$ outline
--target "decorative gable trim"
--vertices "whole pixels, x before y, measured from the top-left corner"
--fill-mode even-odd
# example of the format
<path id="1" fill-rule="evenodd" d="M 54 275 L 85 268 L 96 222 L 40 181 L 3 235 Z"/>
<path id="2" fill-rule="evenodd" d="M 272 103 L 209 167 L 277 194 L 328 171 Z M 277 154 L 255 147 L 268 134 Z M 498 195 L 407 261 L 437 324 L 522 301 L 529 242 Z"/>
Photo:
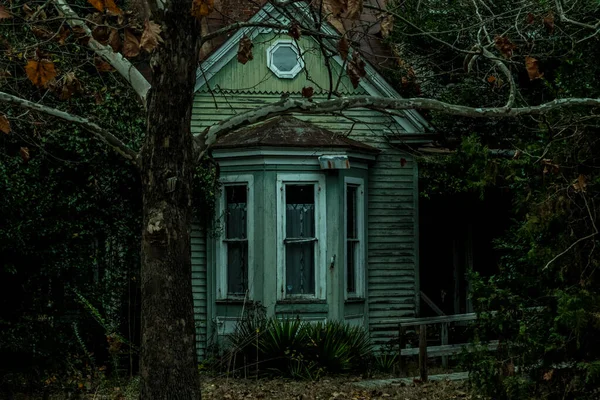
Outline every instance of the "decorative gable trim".
<path id="1" fill-rule="evenodd" d="M 196 92 L 201 88 L 226 65 L 237 56 L 237 48 L 241 39 L 246 36 L 252 40 L 262 33 L 270 32 L 274 29 L 253 26 L 241 28 L 234 34 L 198 67 L 196 83 L 194 91 Z M 369 62 L 365 61 L 366 76 L 360 80 L 359 84 L 369 95 L 390 98 L 401 98 L 401 96 Z M 429 132 L 433 130 L 428 122 L 415 110 L 406 110 L 401 112 L 406 118 L 394 117 L 397 122 L 407 133 Z M 283 25 L 289 24 L 290 20 L 276 10 L 272 3 L 267 3 L 259 12 L 249 19 L 249 23 L 259 24 L 275 20 Z M 304 20 L 309 21 L 313 20 L 307 3 L 293 3 L 289 6 L 295 7 L 296 15 L 301 15 Z M 321 31 L 327 35 L 336 36 L 340 34 L 330 24 L 325 22 L 322 26 Z M 337 55 L 332 58 L 343 68 L 345 62 Z M 336 47 L 334 42 L 332 47 Z"/>

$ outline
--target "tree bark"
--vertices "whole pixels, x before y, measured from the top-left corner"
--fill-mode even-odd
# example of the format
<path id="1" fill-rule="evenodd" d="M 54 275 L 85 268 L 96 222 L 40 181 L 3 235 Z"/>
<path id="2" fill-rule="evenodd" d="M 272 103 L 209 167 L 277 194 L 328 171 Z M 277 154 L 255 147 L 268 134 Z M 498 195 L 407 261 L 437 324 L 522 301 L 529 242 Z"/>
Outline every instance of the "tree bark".
<path id="1" fill-rule="evenodd" d="M 148 99 L 148 127 L 144 145 L 141 151 L 141 169 L 143 193 L 142 277 L 142 329 L 140 370 L 141 376 L 141 400 L 159 399 L 200 399 L 200 384 L 198 376 L 191 278 L 190 230 L 192 214 L 191 191 L 193 172 L 193 141 L 190 128 L 193 92 L 199 47 L 199 24 L 190 14 L 191 0 L 175 0 L 163 11 L 159 11 L 164 43 L 159 46 L 154 65 L 154 84 Z"/>

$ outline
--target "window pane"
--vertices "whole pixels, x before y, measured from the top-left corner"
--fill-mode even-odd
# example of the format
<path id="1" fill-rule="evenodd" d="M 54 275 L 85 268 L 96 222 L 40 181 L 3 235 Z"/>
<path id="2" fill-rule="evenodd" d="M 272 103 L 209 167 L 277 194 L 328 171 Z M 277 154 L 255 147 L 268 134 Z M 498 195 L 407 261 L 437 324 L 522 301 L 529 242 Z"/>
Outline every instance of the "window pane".
<path id="1" fill-rule="evenodd" d="M 290 243 L 286 244 L 286 294 L 315 294 L 315 279 L 314 275 L 315 267 L 314 263 L 315 253 L 315 247 L 316 242 L 311 242 L 307 243 Z"/>
<path id="2" fill-rule="evenodd" d="M 242 242 L 230 242 L 226 243 L 227 249 L 227 282 L 228 294 L 245 294 L 248 287 L 247 283 L 248 281 L 247 257 L 248 251 L 248 241 Z"/>
<path id="3" fill-rule="evenodd" d="M 291 47 L 287 46 L 280 46 L 273 53 L 272 61 L 274 66 L 280 71 L 284 72 L 291 71 L 298 63 L 298 57 L 295 51 Z"/>
<path id="4" fill-rule="evenodd" d="M 346 257 L 347 273 L 346 289 L 348 293 L 356 293 L 356 264 L 358 260 L 358 256 L 357 252 L 359 243 L 356 241 L 347 241 L 347 253 Z"/>
<path id="5" fill-rule="evenodd" d="M 226 204 L 226 219 L 225 236 L 227 239 L 238 238 L 236 239 L 246 238 L 247 224 L 247 189 L 246 185 L 238 185 L 234 186 L 225 186 Z"/>
<path id="6" fill-rule="evenodd" d="M 314 183 L 307 185 L 286 185 L 286 238 L 315 238 L 315 216 Z"/>
<path id="7" fill-rule="evenodd" d="M 357 234 L 357 195 L 358 187 L 348 185 L 346 191 L 347 202 L 346 200 L 347 208 L 347 213 L 346 217 L 347 223 L 347 238 L 351 238 L 353 239 L 358 237 Z"/>

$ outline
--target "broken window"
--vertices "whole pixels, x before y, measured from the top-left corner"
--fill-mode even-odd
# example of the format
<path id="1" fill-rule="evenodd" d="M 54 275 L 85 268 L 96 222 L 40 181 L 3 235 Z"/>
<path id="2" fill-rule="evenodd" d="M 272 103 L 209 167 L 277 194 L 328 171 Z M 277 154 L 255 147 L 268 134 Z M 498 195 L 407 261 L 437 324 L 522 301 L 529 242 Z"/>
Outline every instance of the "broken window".
<path id="1" fill-rule="evenodd" d="M 284 240 L 285 250 L 285 268 L 286 284 L 285 291 L 287 295 L 315 295 L 315 257 L 317 241 L 315 225 L 315 184 L 288 184 L 285 188 L 285 236 Z"/>
<path id="2" fill-rule="evenodd" d="M 233 185 L 225 186 L 225 232 L 223 241 L 225 248 L 227 271 L 226 275 L 227 281 L 227 295 L 244 295 L 248 289 L 248 223 L 247 219 L 248 207 L 247 185 L 242 185 Z"/>

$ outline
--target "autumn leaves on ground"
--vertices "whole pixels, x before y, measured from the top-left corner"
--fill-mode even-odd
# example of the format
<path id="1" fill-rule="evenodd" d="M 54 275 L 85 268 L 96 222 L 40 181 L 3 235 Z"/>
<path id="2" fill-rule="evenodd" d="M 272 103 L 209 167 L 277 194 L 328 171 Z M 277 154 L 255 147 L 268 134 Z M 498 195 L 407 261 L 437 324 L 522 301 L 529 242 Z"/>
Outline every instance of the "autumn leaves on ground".
<path id="1" fill-rule="evenodd" d="M 465 383 L 445 381 L 427 383 L 399 384 L 391 384 L 371 387 L 367 389 L 356 384 L 362 380 L 358 377 L 325 378 L 318 381 L 297 381 L 282 379 L 249 379 L 204 377 L 202 381 L 202 400 L 209 400 L 447 400 L 458 399 L 473 400 L 478 399 L 485 400 L 482 396 L 471 394 Z M 132 400 L 138 398 L 137 388 L 125 385 L 108 385 L 104 388 L 89 393 L 83 398 L 98 400 Z M 50 400 L 56 400 L 63 399 L 65 394 L 50 396 Z"/>
<path id="2" fill-rule="evenodd" d="M 269 380 L 243 380 L 219 378 L 214 380 L 208 379 L 203 382 L 203 399 L 208 400 L 268 399 L 277 400 L 372 400 L 380 399 L 417 400 L 477 399 L 481 398 L 470 394 L 463 383 L 449 382 L 447 381 L 423 384 L 417 383 L 406 385 L 397 384 L 384 386 L 374 389 L 367 389 L 354 385 L 360 378 L 341 378 L 323 379 L 317 382 L 286 381 L 277 379 Z"/>

